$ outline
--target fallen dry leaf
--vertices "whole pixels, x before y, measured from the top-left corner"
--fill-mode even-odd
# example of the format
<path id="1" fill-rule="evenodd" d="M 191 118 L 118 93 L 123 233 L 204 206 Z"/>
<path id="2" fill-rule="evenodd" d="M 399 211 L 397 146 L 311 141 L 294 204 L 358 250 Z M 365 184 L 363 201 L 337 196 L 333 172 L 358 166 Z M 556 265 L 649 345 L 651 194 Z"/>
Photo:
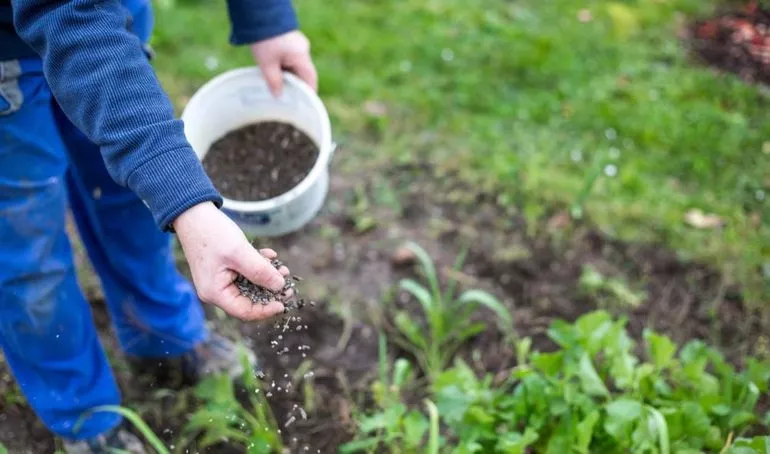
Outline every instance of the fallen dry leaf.
<path id="1" fill-rule="evenodd" d="M 375 117 L 384 117 L 387 113 L 387 108 L 384 103 L 377 101 L 371 100 L 364 103 L 364 108 L 365 112 Z"/>
<path id="2" fill-rule="evenodd" d="M 571 219 L 569 213 L 565 212 L 559 212 L 550 218 L 547 223 L 549 230 L 560 230 L 566 228 L 570 223 Z"/>
<path id="3" fill-rule="evenodd" d="M 592 20 L 592 15 L 590 10 L 586 9 L 581 9 L 578 13 L 577 17 L 580 22 L 585 23 L 586 23 Z"/>
<path id="4" fill-rule="evenodd" d="M 755 212 L 750 215 L 749 219 L 751 224 L 753 228 L 758 229 L 761 225 L 761 218 L 760 214 Z"/>
<path id="5" fill-rule="evenodd" d="M 706 214 L 699 209 L 690 209 L 685 215 L 685 219 L 686 223 L 695 228 L 700 229 L 712 229 L 723 225 L 723 220 L 718 216 L 714 214 Z"/>

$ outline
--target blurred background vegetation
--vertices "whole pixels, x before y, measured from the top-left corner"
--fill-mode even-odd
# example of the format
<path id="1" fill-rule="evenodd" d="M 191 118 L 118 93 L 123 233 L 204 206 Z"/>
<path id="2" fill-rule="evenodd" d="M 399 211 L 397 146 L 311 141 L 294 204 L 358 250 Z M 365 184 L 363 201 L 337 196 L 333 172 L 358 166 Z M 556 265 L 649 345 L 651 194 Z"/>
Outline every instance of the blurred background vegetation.
<path id="1" fill-rule="evenodd" d="M 607 233 L 628 241 L 655 241 L 675 248 L 686 259 L 702 259 L 719 266 L 730 279 L 744 284 L 751 301 L 767 300 L 770 289 L 770 132 L 767 90 L 697 63 L 688 46 L 689 21 L 713 12 L 715 2 L 699 0 L 548 0 L 474 0 L 386 1 L 296 0 L 302 29 L 310 37 L 320 78 L 320 93 L 332 115 L 334 134 L 343 147 L 344 163 L 335 171 L 355 175 L 352 169 L 427 160 L 454 172 L 472 187 L 497 193 L 501 204 L 514 206 L 533 221 L 559 210 L 587 217 Z M 229 24 L 223 2 L 199 0 L 168 0 L 159 3 L 153 44 L 159 54 L 155 63 L 163 83 L 180 109 L 200 84 L 226 69 L 253 64 L 248 50 L 228 45 Z"/>

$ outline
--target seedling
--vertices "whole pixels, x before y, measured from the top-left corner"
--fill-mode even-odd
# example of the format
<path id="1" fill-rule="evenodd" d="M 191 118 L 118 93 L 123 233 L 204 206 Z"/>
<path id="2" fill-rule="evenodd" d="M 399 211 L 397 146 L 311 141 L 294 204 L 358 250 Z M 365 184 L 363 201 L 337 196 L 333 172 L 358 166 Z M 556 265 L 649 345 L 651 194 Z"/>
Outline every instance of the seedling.
<path id="1" fill-rule="evenodd" d="M 647 297 L 646 292 L 633 290 L 624 279 L 607 277 L 590 265 L 583 266 L 583 268 L 579 283 L 581 291 L 595 299 L 601 307 L 608 308 L 614 307 L 627 308 L 635 308 L 642 304 Z"/>
<path id="2" fill-rule="evenodd" d="M 461 345 L 470 338 L 482 332 L 486 327 L 485 323 L 473 322 L 471 317 L 481 305 L 493 311 L 497 318 L 499 327 L 507 336 L 513 337 L 513 319 L 507 308 L 491 294 L 477 289 L 467 290 L 455 298 L 457 282 L 453 276 L 457 274 L 466 255 L 462 252 L 457 259 L 445 289 L 441 289 L 438 275 L 434 263 L 425 250 L 415 243 L 409 243 L 405 246 L 414 253 L 421 267 L 422 275 L 427 282 L 427 287 L 411 279 L 405 279 L 400 282 L 400 288 L 413 296 L 419 304 L 425 318 L 425 327 L 420 326 L 407 311 L 400 310 L 395 313 L 394 322 L 399 336 L 394 340 L 415 356 L 420 366 L 431 382 L 441 373 Z"/>
<path id="3" fill-rule="evenodd" d="M 391 453 L 417 454 L 427 452 L 433 454 L 437 454 L 441 442 L 439 432 L 439 419 L 438 410 L 429 399 L 424 402 L 428 411 L 428 418 L 418 409 L 410 409 L 403 402 L 403 392 L 413 384 L 414 375 L 411 363 L 403 358 L 399 358 L 392 365 L 388 362 L 386 340 L 382 334 L 379 341 L 379 360 L 380 378 L 372 386 L 372 392 L 377 408 L 376 412 L 358 417 L 359 438 L 342 446 L 340 453 L 379 452 L 383 449 Z M 427 443 L 423 442 L 427 435 Z"/>
<path id="4" fill-rule="evenodd" d="M 251 409 L 247 408 L 236 399 L 232 379 L 225 375 L 208 377 L 196 387 L 196 395 L 204 402 L 190 418 L 184 429 L 186 443 L 180 443 L 178 452 L 184 452 L 183 448 L 188 447 L 190 441 L 199 438 L 196 448 L 203 449 L 224 441 L 232 445 L 238 445 L 250 454 L 266 454 L 282 451 L 283 446 L 278 425 L 256 377 L 253 372 L 245 353 L 242 358 L 245 373 L 242 377 L 243 383 L 249 398 Z"/>

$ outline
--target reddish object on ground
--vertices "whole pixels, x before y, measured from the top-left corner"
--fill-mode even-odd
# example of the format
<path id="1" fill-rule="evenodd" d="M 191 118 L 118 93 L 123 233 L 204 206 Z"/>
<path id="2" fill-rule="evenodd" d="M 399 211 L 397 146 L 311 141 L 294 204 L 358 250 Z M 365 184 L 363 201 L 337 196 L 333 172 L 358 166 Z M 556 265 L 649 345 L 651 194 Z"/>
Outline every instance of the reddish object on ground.
<path id="1" fill-rule="evenodd" d="M 710 64 L 720 68 L 737 74 L 744 79 L 751 82 L 759 82 L 770 84 L 770 10 L 755 1 L 752 1 L 739 10 L 720 14 L 713 18 L 698 22 L 694 25 L 694 47 L 700 57 Z"/>

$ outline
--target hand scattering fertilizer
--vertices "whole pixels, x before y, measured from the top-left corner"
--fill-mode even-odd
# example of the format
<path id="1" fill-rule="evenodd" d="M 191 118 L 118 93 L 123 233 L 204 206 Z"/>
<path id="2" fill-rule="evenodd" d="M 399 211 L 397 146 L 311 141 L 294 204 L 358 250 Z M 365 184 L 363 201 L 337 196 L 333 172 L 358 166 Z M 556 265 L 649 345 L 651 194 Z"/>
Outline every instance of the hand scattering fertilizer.
<path id="1" fill-rule="evenodd" d="M 251 282 L 242 275 L 238 275 L 234 283 L 241 293 L 252 301 L 252 303 L 266 305 L 274 301 L 281 302 L 284 306 L 284 313 L 296 309 L 300 309 L 307 304 L 316 305 L 313 301 L 308 301 L 303 298 L 299 298 L 299 292 L 295 284 L 303 279 L 295 275 L 290 275 L 286 277 L 285 284 L 282 290 L 278 292 L 274 292 Z M 279 260 L 273 260 L 270 264 L 277 269 L 280 269 L 284 264 Z"/>

